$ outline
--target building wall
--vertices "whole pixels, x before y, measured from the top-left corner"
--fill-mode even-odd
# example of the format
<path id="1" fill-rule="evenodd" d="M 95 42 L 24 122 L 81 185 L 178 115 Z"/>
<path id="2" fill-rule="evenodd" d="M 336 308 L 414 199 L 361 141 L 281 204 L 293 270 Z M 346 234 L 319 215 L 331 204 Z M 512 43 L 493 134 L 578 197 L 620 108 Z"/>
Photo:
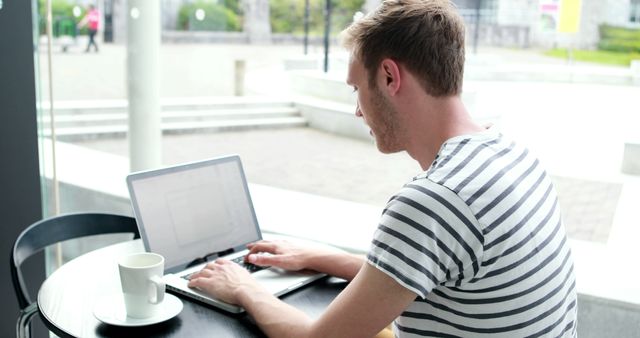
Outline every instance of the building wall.
<path id="1" fill-rule="evenodd" d="M 0 275 L 0 297 L 2 301 L 0 312 L 0 337 L 15 337 L 15 325 L 19 312 L 16 297 L 14 293 L 8 266 L 10 250 L 19 233 L 32 223 L 42 218 L 36 116 L 36 87 L 34 75 L 34 49 L 31 1 L 5 1 L 0 11 L 0 174 L 0 214 L 2 218 L 0 225 L 0 248 L 3 269 Z M 44 279 L 44 258 L 40 255 L 33 260 L 27 260 L 27 268 L 22 270 L 24 277 L 29 283 L 31 296 L 35 297 L 40 284 Z M 34 337 L 48 337 L 37 315 Z"/>
<path id="2" fill-rule="evenodd" d="M 480 45 L 523 47 L 522 38 L 516 35 L 522 36 L 524 27 L 528 27 L 528 36 L 531 47 L 551 48 L 551 47 L 591 49 L 596 47 L 599 40 L 598 27 L 603 23 L 624 26 L 629 25 L 630 0 L 582 0 L 581 24 L 579 32 L 574 34 L 560 33 L 553 31 L 545 31 L 540 24 L 540 0 L 483 0 L 483 7 L 491 7 L 489 2 L 495 1 L 495 10 L 488 21 L 483 23 L 485 27 L 480 30 Z M 476 8 L 478 0 L 455 0 L 455 4 L 466 13 L 474 14 L 468 10 Z M 473 24 L 468 21 L 469 30 L 473 31 Z M 499 41 L 503 35 L 507 41 Z M 490 27 L 494 23 L 497 27 Z M 515 45 L 514 41 L 519 41 Z"/>
<path id="3" fill-rule="evenodd" d="M 182 0 L 162 0 L 161 5 L 161 10 L 162 30 L 175 30 L 177 26 L 178 14 L 181 5 L 186 2 Z"/>
<path id="4" fill-rule="evenodd" d="M 127 15 L 127 0 L 113 0 L 113 25 L 114 43 L 122 44 L 126 44 L 127 33 L 126 29 Z"/>
<path id="5" fill-rule="evenodd" d="M 599 40 L 599 29 L 600 24 L 605 23 L 616 25 L 624 25 L 628 22 L 629 0 L 610 0 L 606 1 L 594 0 L 583 0 L 583 4 L 580 31 L 573 37 L 566 39 L 575 45 L 577 48 L 586 49 L 596 48 Z"/>
<path id="6" fill-rule="evenodd" d="M 531 24 L 535 23 L 538 7 L 538 0 L 499 0 L 497 8 L 497 22 L 501 25 L 508 25 L 521 26 L 525 25 L 531 28 Z"/>
<path id="7" fill-rule="evenodd" d="M 579 32 L 574 34 L 544 31 L 539 23 L 540 17 L 539 0 L 500 0 L 500 9 L 499 24 L 508 24 L 519 21 L 531 27 L 531 42 L 533 47 L 552 48 L 550 47 L 590 49 L 596 48 L 599 38 L 598 28 L 600 24 L 605 23 L 616 25 L 624 25 L 628 24 L 630 5 L 630 0 L 611 0 L 607 1 L 595 0 L 582 0 L 582 6 L 580 26 Z M 512 10 L 516 13 L 523 11 L 529 13 L 512 18 L 507 14 Z"/>

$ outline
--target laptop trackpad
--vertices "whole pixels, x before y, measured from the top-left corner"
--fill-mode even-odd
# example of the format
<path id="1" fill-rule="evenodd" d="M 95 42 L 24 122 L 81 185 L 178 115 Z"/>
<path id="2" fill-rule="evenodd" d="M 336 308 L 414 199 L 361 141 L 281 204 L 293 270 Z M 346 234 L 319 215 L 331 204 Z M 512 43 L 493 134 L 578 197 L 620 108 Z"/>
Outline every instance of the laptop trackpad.
<path id="1" fill-rule="evenodd" d="M 270 292 L 276 295 L 282 294 L 289 290 L 294 289 L 314 279 L 309 280 L 310 275 L 316 274 L 318 273 L 291 272 L 276 268 L 270 268 L 253 273 L 252 276 L 258 281 L 260 285 L 264 287 Z"/>

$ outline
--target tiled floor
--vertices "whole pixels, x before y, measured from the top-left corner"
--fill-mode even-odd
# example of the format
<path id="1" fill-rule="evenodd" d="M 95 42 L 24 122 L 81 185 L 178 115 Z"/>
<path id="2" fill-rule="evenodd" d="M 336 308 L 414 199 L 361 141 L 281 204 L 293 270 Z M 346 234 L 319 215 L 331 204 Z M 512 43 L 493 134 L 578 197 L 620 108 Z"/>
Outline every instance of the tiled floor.
<path id="1" fill-rule="evenodd" d="M 566 177 L 554 176 L 552 178 L 557 189 L 564 222 L 568 232 L 572 238 L 577 239 L 595 242 L 606 243 L 610 232 L 615 212 L 622 188 L 622 184 L 618 183 L 593 181 Z"/>

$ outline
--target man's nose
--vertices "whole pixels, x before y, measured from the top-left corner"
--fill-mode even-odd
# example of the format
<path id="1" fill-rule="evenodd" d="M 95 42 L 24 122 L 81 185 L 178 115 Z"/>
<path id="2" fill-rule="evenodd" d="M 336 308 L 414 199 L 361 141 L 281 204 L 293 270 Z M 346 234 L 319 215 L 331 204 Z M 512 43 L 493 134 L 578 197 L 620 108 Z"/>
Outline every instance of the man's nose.
<path id="1" fill-rule="evenodd" d="M 363 115 L 360 109 L 359 103 L 356 103 L 356 107 L 355 114 L 357 117 L 362 117 Z"/>

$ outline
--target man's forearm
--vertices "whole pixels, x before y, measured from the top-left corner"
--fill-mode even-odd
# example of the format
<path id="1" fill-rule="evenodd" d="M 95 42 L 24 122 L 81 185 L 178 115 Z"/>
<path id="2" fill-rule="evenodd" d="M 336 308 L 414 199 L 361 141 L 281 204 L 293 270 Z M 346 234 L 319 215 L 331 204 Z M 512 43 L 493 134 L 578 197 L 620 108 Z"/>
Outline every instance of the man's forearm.
<path id="1" fill-rule="evenodd" d="M 238 292 L 238 300 L 240 304 L 255 320 L 258 325 L 265 334 L 270 337 L 309 337 L 312 321 L 308 316 L 299 310 L 283 302 L 271 294 L 263 290 L 243 290 Z"/>
<path id="2" fill-rule="evenodd" d="M 365 258 L 361 255 L 357 255 L 344 252 L 337 252 L 329 251 L 310 258 L 309 265 L 308 265 L 310 269 L 348 280 L 352 280 L 361 268 Z"/>

